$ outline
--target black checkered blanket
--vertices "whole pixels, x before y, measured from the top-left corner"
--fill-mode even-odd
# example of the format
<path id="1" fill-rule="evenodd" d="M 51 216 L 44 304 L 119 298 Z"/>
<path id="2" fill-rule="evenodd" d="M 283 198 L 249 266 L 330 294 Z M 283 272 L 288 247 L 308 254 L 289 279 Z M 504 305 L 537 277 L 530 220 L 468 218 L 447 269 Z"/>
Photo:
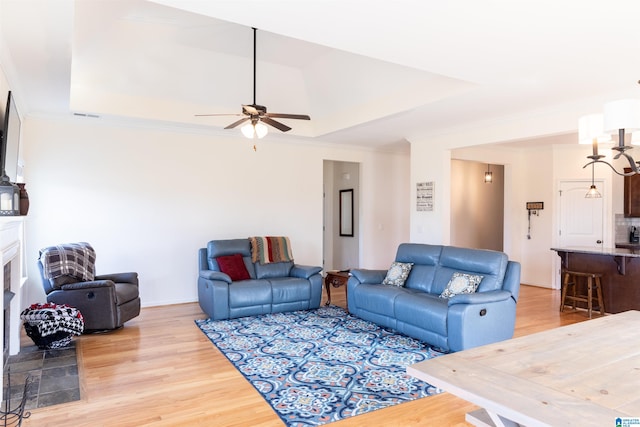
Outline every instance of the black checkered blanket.
<path id="1" fill-rule="evenodd" d="M 96 257 L 95 252 L 89 243 L 83 242 L 78 243 L 71 243 L 48 247 L 40 250 L 40 259 L 43 267 L 43 271 L 46 279 L 54 279 L 58 277 L 66 275 L 75 277 L 83 281 L 90 281 L 94 280 L 95 274 L 95 261 Z"/>
<path id="2" fill-rule="evenodd" d="M 81 335 L 84 330 L 84 322 L 83 317 L 78 309 L 65 305 L 59 305 L 51 303 L 44 304 L 34 304 L 22 311 L 20 316 L 23 321 L 24 326 L 28 336 L 41 348 L 59 348 L 67 346 L 70 342 L 73 335 Z"/>

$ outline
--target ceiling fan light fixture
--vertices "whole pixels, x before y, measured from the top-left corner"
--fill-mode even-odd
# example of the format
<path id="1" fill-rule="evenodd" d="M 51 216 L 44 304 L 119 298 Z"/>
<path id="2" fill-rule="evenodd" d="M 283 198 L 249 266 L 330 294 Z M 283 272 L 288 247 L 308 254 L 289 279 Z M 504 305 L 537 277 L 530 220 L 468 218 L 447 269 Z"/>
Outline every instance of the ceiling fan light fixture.
<path id="1" fill-rule="evenodd" d="M 267 135 L 268 131 L 268 127 L 264 124 L 258 121 L 254 123 L 252 122 L 248 123 L 241 127 L 241 131 L 246 138 L 253 139 L 257 138 L 260 139 Z"/>
<path id="2" fill-rule="evenodd" d="M 242 104 L 242 114 L 198 114 L 195 116 L 220 116 L 228 115 L 241 116 L 242 118 L 225 127 L 225 129 L 232 129 L 244 123 L 247 123 L 240 128 L 244 136 L 251 139 L 262 138 L 267 135 L 268 131 L 267 125 L 271 126 L 283 132 L 291 131 L 291 127 L 273 119 L 278 118 L 302 120 L 310 120 L 310 116 L 302 114 L 272 113 L 267 113 L 267 107 L 256 103 L 256 28 L 252 27 L 253 31 L 253 104 Z"/>

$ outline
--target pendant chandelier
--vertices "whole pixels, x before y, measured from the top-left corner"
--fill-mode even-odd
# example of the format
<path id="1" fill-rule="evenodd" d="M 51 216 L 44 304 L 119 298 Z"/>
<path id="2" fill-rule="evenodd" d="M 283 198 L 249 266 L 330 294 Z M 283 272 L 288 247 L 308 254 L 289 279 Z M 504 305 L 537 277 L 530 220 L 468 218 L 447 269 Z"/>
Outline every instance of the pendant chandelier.
<path id="1" fill-rule="evenodd" d="M 487 171 L 484 172 L 484 183 L 492 183 L 493 179 L 492 178 L 492 173 L 490 169 L 490 164 L 487 164 Z"/>
<path id="2" fill-rule="evenodd" d="M 628 138 L 630 144 L 640 136 L 640 99 L 624 99 L 606 103 L 602 114 L 593 114 L 579 118 L 579 143 L 584 144 L 592 144 L 592 154 L 587 156 L 591 161 L 584 165 L 584 167 L 598 163 L 606 164 L 617 174 L 623 176 L 635 175 L 640 173 L 640 163 L 633 158 L 629 151 L 633 149 L 633 145 L 625 145 Z M 599 153 L 599 144 L 611 142 L 614 134 L 618 135 L 617 145 L 610 148 L 616 152 L 612 159 L 626 159 L 625 166 L 620 172 L 612 164 L 604 160 L 605 156 Z M 634 139 L 633 133 L 637 134 Z"/>

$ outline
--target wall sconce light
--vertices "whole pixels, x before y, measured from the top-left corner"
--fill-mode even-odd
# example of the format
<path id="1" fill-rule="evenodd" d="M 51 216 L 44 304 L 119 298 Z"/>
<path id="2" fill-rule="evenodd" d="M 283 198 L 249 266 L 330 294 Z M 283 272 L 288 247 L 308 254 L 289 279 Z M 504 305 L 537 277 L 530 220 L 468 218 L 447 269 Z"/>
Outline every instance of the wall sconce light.
<path id="1" fill-rule="evenodd" d="M 492 183 L 492 173 L 490 170 L 490 164 L 487 164 L 487 170 L 484 174 L 484 183 Z"/>

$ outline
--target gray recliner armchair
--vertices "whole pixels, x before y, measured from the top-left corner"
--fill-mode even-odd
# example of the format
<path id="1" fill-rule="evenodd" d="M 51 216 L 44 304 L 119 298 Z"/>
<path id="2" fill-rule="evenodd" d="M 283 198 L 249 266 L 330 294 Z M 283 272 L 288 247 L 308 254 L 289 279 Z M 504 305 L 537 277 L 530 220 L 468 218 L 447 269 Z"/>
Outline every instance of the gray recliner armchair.
<path id="1" fill-rule="evenodd" d="M 137 272 L 131 272 L 101 275 L 95 275 L 95 253 L 90 245 L 86 243 L 73 243 L 49 247 L 41 250 L 38 264 L 48 302 L 59 304 L 64 304 L 77 308 L 84 317 L 85 331 L 89 332 L 94 331 L 115 329 L 121 327 L 126 322 L 138 316 L 140 312 L 140 305 L 138 276 Z"/>

